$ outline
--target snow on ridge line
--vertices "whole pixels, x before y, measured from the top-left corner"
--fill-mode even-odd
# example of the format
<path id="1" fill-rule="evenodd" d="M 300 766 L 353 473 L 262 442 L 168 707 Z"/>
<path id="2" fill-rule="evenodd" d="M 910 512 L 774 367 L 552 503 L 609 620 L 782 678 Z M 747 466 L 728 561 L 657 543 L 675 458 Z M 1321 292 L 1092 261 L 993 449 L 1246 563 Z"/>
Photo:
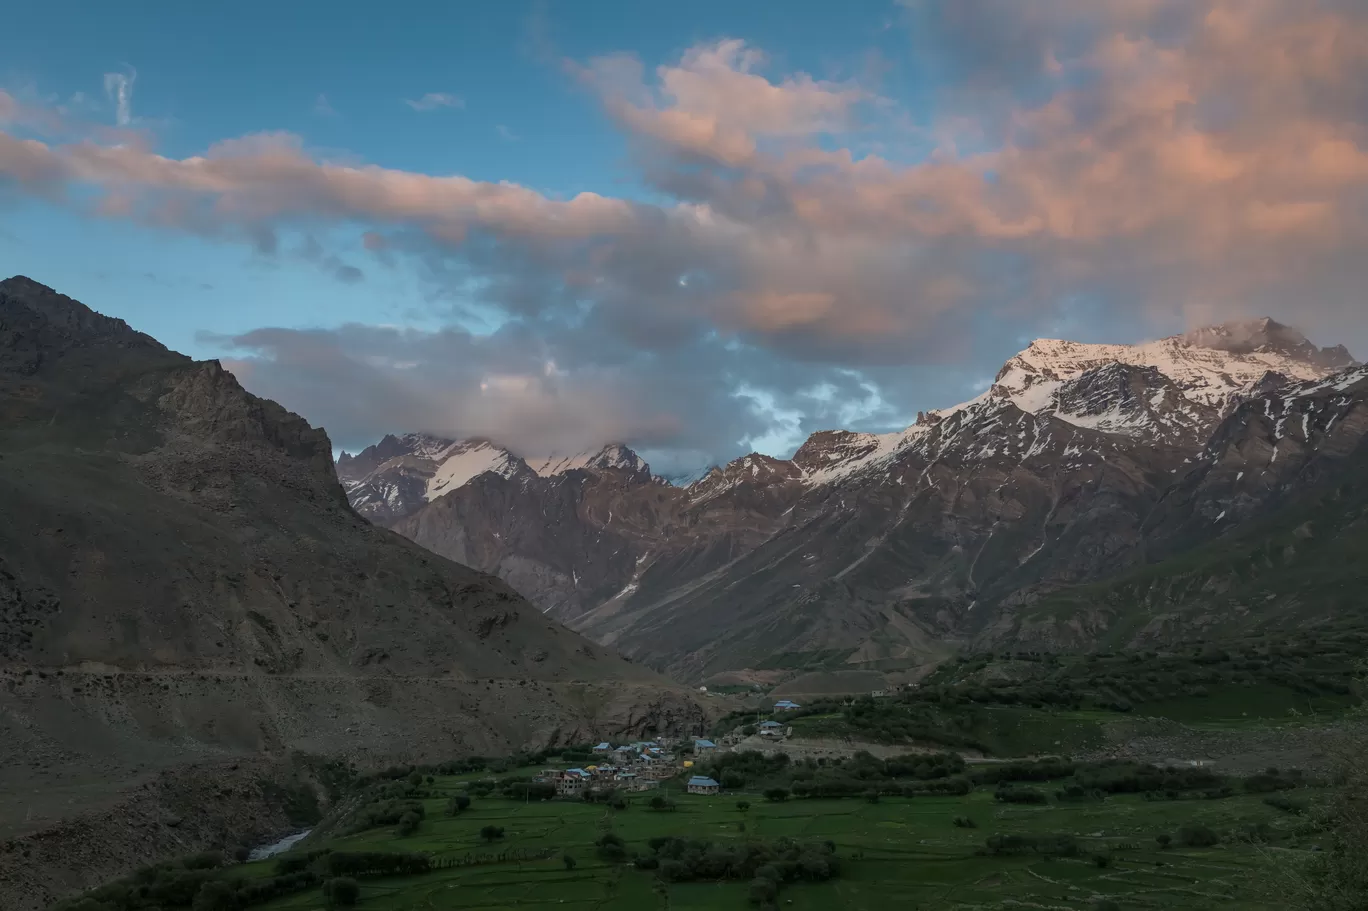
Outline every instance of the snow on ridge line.
<path id="1" fill-rule="evenodd" d="M 1112 433 L 1137 433 L 1153 427 L 1153 422 L 1143 413 L 1127 414 L 1114 407 L 1099 415 L 1074 414 L 1060 408 L 1057 395 L 1065 384 L 1091 371 L 1117 365 L 1156 369 L 1178 388 L 1180 395 L 1189 402 L 1221 407 L 1250 390 L 1270 371 L 1310 384 L 1326 380 L 1327 368 L 1272 350 L 1235 352 L 1193 344 L 1191 334 L 1132 345 L 1076 342 L 1060 339 L 1038 339 L 1006 362 L 988 391 L 967 402 L 930 413 L 930 418 L 942 420 L 992 399 L 1012 403 L 1023 411 L 1039 416 L 1049 415 L 1080 428 Z M 889 461 L 909 440 L 927 431 L 927 427 L 915 424 L 901 432 L 873 436 L 878 445 L 865 455 L 830 463 L 806 474 L 805 482 L 813 487 L 835 483 Z M 1345 381 L 1347 385 L 1368 376 L 1368 367 L 1346 370 L 1358 378 Z"/>
<path id="2" fill-rule="evenodd" d="M 508 451 L 484 441 L 470 445 L 461 443 L 453 444 L 438 465 L 434 474 L 428 481 L 425 493 L 425 500 L 430 501 L 444 494 L 455 490 L 482 474 L 492 472 L 506 478 L 516 473 L 522 462 Z"/>
<path id="3" fill-rule="evenodd" d="M 640 471 L 647 467 L 643 461 L 637 454 L 621 443 L 612 443 L 595 450 L 588 450 L 575 454 L 566 456 L 552 455 L 545 458 L 526 460 L 534 472 L 543 477 L 558 475 L 577 469 L 602 468 L 620 468 L 632 471 Z"/>

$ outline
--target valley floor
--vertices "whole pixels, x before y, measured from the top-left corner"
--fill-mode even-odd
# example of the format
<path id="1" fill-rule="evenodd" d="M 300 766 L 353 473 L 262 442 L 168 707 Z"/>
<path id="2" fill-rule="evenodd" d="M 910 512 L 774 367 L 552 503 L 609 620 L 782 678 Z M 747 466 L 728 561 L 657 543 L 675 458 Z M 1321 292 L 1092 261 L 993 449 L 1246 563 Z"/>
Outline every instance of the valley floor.
<path id="1" fill-rule="evenodd" d="M 676 812 L 651 811 L 641 796 L 624 812 L 574 801 L 527 803 L 500 798 L 476 799 L 470 809 L 454 819 L 443 815 L 444 797 L 425 800 L 426 817 L 415 834 L 398 838 L 390 827 L 300 847 L 350 851 L 421 851 L 444 857 L 545 850 L 550 856 L 540 860 L 459 867 L 412 877 L 362 880 L 361 909 L 387 910 L 553 908 L 613 911 L 749 908 L 746 883 L 661 883 L 654 874 L 597 860 L 593 842 L 608 830 L 623 838 L 628 850 L 645 850 L 648 839 L 665 834 L 722 840 L 793 838 L 800 841 L 834 840 L 841 865 L 840 877 L 824 883 L 785 885 L 778 903 L 792 909 L 995 908 L 1012 906 L 1084 911 L 1109 898 L 1128 908 L 1177 909 L 1280 908 L 1277 857 L 1311 847 L 1291 836 L 1297 820 L 1248 795 L 1219 800 L 1147 801 L 1129 794 L 1097 802 L 1029 807 L 997 805 L 991 792 L 981 789 L 965 797 L 887 798 L 874 805 L 860 799 L 766 802 L 757 794 L 726 794 L 714 797 L 675 794 Z M 1155 837 L 1195 820 L 1224 833 L 1265 822 L 1279 835 L 1278 848 L 1233 843 L 1198 849 L 1160 849 Z M 1056 834 L 1075 834 L 1082 852 L 1074 858 L 980 856 L 986 839 L 993 834 Z M 320 902 L 316 889 L 260 906 L 271 911 L 313 911 Z M 482 826 L 503 826 L 507 836 L 490 847 L 479 840 Z M 273 862 L 247 865 L 247 875 L 270 875 Z M 455 793 L 460 783 L 438 778 L 438 787 Z M 977 828 L 958 828 L 955 817 L 972 819 Z M 568 871 L 562 858 L 566 853 L 578 862 Z M 752 804 L 744 813 L 736 805 L 740 798 Z"/>

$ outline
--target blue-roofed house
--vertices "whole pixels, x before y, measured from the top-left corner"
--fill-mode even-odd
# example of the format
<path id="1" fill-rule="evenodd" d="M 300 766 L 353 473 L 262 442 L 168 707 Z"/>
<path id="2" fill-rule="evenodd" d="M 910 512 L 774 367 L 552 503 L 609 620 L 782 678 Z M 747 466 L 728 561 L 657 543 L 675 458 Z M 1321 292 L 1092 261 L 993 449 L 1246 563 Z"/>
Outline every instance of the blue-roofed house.
<path id="1" fill-rule="evenodd" d="M 783 735 L 784 727 L 781 723 L 770 720 L 766 720 L 759 725 L 759 734 L 764 737 L 777 737 Z"/>
<path id="2" fill-rule="evenodd" d="M 611 752 L 613 748 L 609 742 L 601 742 L 593 748 L 593 752 L 598 753 L 606 753 Z"/>
<path id="3" fill-rule="evenodd" d="M 590 773 L 583 769 L 577 768 L 564 770 L 556 782 L 556 787 L 559 795 L 564 796 L 579 794 L 589 782 L 591 778 Z"/>
<path id="4" fill-rule="evenodd" d="M 703 753 L 716 750 L 718 746 L 710 740 L 703 739 L 699 739 L 694 741 L 694 749 L 695 753 Z"/>
<path id="5" fill-rule="evenodd" d="M 780 711 L 793 710 L 801 708 L 800 705 L 789 700 L 781 700 L 775 704 L 775 711 Z"/>
<path id="6" fill-rule="evenodd" d="M 694 776 L 690 778 L 687 787 L 687 793 L 694 794 L 715 795 L 720 792 L 720 784 L 715 780 L 709 777 L 701 776 Z"/>

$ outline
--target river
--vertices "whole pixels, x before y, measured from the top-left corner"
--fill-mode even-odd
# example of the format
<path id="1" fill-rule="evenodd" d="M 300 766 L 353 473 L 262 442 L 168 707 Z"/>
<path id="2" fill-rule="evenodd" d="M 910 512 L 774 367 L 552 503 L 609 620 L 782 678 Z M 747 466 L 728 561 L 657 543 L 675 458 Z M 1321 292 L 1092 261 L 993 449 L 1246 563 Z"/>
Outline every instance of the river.
<path id="1" fill-rule="evenodd" d="M 304 831 L 289 835 L 271 844 L 258 847 L 252 850 L 248 858 L 249 862 L 262 860 L 287 851 L 296 844 L 310 834 L 311 828 Z"/>

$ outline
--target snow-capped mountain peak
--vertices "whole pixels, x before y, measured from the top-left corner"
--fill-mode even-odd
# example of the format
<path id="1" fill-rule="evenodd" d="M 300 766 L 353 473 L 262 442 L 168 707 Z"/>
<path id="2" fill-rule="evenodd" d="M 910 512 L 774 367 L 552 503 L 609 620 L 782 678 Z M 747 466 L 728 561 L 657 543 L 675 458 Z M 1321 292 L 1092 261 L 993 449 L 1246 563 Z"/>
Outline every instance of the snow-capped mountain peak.
<path id="1" fill-rule="evenodd" d="M 900 432 L 880 435 L 833 431 L 814 434 L 796 453 L 793 462 L 802 469 L 806 483 L 815 486 L 837 483 L 889 463 L 952 416 L 971 410 L 979 419 L 1009 405 L 1035 416 L 1050 416 L 1081 428 L 1140 439 L 1157 446 L 1192 446 L 1210 432 L 1222 415 L 1273 376 L 1288 382 L 1313 382 L 1356 363 L 1344 348 L 1318 348 L 1297 331 L 1269 319 L 1225 323 L 1158 340 L 1133 345 L 1088 343 L 1059 339 L 1038 339 L 1006 362 L 987 391 L 972 400 L 950 408 L 920 414 L 916 423 Z"/>
<path id="2" fill-rule="evenodd" d="M 554 455 L 539 459 L 528 459 L 528 465 L 540 476 L 549 477 L 577 469 L 597 470 L 620 469 L 636 474 L 649 473 L 649 465 L 623 443 L 611 443 L 601 448 L 566 456 Z"/>

